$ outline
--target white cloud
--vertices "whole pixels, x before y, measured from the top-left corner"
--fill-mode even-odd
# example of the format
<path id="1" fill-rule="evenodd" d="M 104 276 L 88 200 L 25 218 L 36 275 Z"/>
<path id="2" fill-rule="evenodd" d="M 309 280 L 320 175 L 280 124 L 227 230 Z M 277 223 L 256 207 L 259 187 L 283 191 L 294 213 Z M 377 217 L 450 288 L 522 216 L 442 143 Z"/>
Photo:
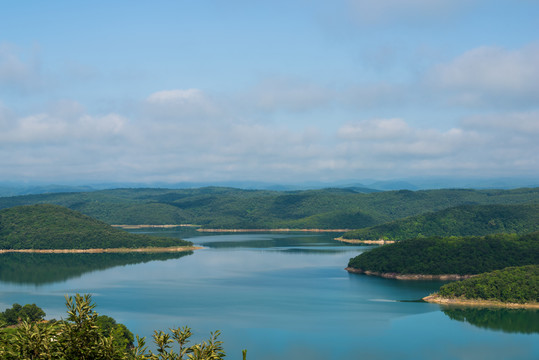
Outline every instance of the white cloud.
<path id="1" fill-rule="evenodd" d="M 121 135 L 127 122 L 126 118 L 118 114 L 113 113 L 99 116 L 92 116 L 84 113 L 81 105 L 75 102 L 64 101 L 52 106 L 50 111 L 17 118 L 12 115 L 9 119 L 0 122 L 0 141 L 4 144 L 19 144 L 26 143 L 29 147 L 41 144 L 70 144 L 94 138 L 104 141 L 112 136 Z"/>
<path id="2" fill-rule="evenodd" d="M 345 124 L 339 129 L 337 134 L 342 141 L 343 148 L 348 154 L 357 153 L 360 157 L 367 153 L 370 160 L 368 164 L 372 164 L 383 159 L 392 159 L 401 161 L 406 158 L 410 161 L 412 159 L 430 158 L 460 153 L 463 145 L 470 142 L 471 134 L 466 134 L 460 129 L 456 128 L 443 132 L 438 130 L 415 128 L 406 123 L 403 119 L 394 118 L 392 119 L 375 119 Z"/>
<path id="3" fill-rule="evenodd" d="M 332 101 L 334 94 L 330 89 L 321 86 L 308 81 L 288 78 L 278 77 L 279 78 L 267 79 L 259 83 L 250 93 L 247 98 L 259 108 L 265 111 L 280 111 L 303 112 L 326 106 Z"/>
<path id="4" fill-rule="evenodd" d="M 466 128 L 478 131 L 486 131 L 499 133 L 501 136 L 519 133 L 529 136 L 539 136 L 539 111 L 530 111 L 526 112 L 500 113 L 477 115 L 471 116 L 466 118 L 461 121 L 462 126 Z"/>
<path id="5" fill-rule="evenodd" d="M 470 50 L 448 63 L 437 65 L 427 75 L 427 83 L 436 89 L 449 92 L 452 102 L 463 105 L 487 105 L 494 106 L 503 105 L 507 106 L 535 105 L 539 100 L 539 44 L 534 44 L 515 50 L 508 50 L 498 47 L 485 46 Z"/>
<path id="6" fill-rule="evenodd" d="M 293 127 L 262 122 L 248 117 L 241 109 L 242 119 L 235 113 L 217 113 L 192 112 L 188 121 L 171 121 L 171 118 L 149 117 L 148 112 L 134 113 L 130 119 L 119 113 L 91 114 L 81 104 L 71 101 L 63 101 L 50 106 L 46 111 L 19 117 L 6 110 L 0 112 L 0 167 L 5 175 L 35 177 L 52 176 L 64 178 L 103 179 L 122 181 L 158 181 L 247 179 L 277 181 L 292 181 L 300 179 L 327 179 L 361 177 L 394 177 L 416 175 L 479 175 L 502 174 L 511 169 L 519 174 L 539 168 L 539 145 L 536 140 L 538 133 L 538 112 L 529 112 L 486 115 L 463 118 L 458 127 L 442 130 L 416 126 L 402 118 L 383 118 L 349 122 L 331 130 L 311 126 Z M 156 92 L 152 99 L 165 102 L 186 101 L 193 106 L 192 98 L 203 99 L 201 107 L 205 109 L 207 98 L 203 92 Z M 169 113 L 172 118 L 186 115 Z M 148 106 L 150 96 L 141 102 Z"/>
<path id="7" fill-rule="evenodd" d="M 163 119 L 178 121 L 201 120 L 209 116 L 214 116 L 220 112 L 219 106 L 204 92 L 199 89 L 175 89 L 156 92 L 147 97 L 145 106 L 148 116 Z"/>
<path id="8" fill-rule="evenodd" d="M 42 86 L 43 78 L 41 72 L 41 63 L 36 49 L 33 49 L 31 54 L 25 58 L 19 55 L 15 47 L 3 42 L 0 46 L 0 88 L 4 88 L 24 93 L 38 89 Z"/>
<path id="9" fill-rule="evenodd" d="M 410 132 L 410 128 L 403 119 L 396 118 L 390 119 L 377 119 L 351 123 L 346 124 L 338 130 L 338 134 L 342 139 L 351 140 L 362 140 L 366 139 L 370 140 L 389 139 L 393 139 L 405 136 Z"/>
<path id="10" fill-rule="evenodd" d="M 204 101 L 204 97 L 202 91 L 198 89 L 189 89 L 185 90 L 179 89 L 174 90 L 166 90 L 157 92 L 150 95 L 147 99 L 148 102 L 156 104 L 167 104 L 171 103 L 182 104 L 196 102 L 194 103 L 199 103 Z"/>

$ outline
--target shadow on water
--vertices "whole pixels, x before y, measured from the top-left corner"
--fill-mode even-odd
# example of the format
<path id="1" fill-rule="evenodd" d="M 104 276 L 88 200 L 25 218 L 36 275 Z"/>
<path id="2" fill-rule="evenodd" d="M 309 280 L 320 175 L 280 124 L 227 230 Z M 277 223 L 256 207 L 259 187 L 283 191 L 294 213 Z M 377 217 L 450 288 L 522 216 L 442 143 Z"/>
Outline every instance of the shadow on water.
<path id="1" fill-rule="evenodd" d="M 152 261 L 163 261 L 173 259 L 177 259 L 194 253 L 190 251 L 188 252 L 160 253 L 112 253 L 94 254 L 90 253 L 72 254 L 49 254 L 27 253 L 8 253 L 0 255 L 0 281 L 12 283 L 40 285 L 62 281 L 81 276 L 86 273 L 115 267 L 149 262 Z"/>
<path id="2" fill-rule="evenodd" d="M 453 307 L 443 307 L 442 310 L 450 319 L 465 322 L 480 328 L 511 333 L 521 333 L 526 334 L 539 333 L 539 311 L 532 309 L 516 309 L 494 308 L 475 308 Z"/>

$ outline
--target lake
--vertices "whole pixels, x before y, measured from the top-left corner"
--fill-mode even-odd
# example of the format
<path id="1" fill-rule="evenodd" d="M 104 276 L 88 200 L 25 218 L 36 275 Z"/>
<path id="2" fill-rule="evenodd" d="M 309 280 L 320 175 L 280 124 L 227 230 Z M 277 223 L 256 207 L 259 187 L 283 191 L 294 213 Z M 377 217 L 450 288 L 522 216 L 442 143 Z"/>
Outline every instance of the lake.
<path id="1" fill-rule="evenodd" d="M 153 330 L 188 325 L 193 329 L 194 341 L 206 339 L 211 331 L 221 330 L 228 359 L 241 359 L 241 349 L 247 349 L 248 360 L 290 359 L 539 359 L 539 312 L 531 310 L 445 308 L 417 300 L 437 290 L 442 282 L 392 280 L 347 273 L 344 269 L 349 259 L 372 247 L 343 244 L 333 240 L 334 234 L 304 233 L 204 234 L 170 230 L 155 230 L 156 234 L 186 238 L 206 248 L 194 252 L 178 254 L 2 254 L 0 264 L 0 306 L 2 310 L 14 303 L 35 303 L 46 311 L 48 318 L 65 318 L 64 294 L 92 293 L 99 313 L 111 316 L 128 327 L 133 333 L 150 338 Z"/>

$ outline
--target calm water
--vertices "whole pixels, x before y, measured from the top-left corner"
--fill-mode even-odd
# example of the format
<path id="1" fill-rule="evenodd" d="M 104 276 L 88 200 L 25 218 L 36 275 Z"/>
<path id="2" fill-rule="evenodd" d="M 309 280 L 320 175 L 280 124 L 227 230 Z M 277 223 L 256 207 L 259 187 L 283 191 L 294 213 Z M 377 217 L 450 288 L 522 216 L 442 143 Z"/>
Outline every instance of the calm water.
<path id="1" fill-rule="evenodd" d="M 370 247 L 344 245 L 332 240 L 333 235 L 307 234 L 235 234 L 227 235 L 194 236 L 190 240 L 206 248 L 187 254 L 131 254 L 37 255 L 5 254 L 0 256 L 0 308 L 4 309 L 14 303 L 35 303 L 44 308 L 49 318 L 61 318 L 65 315 L 64 294 L 92 293 L 100 313 L 108 315 L 125 324 L 135 334 L 150 337 L 153 330 L 188 325 L 192 327 L 196 340 L 205 339 L 212 330 L 220 329 L 229 359 L 241 359 L 241 349 L 247 348 L 249 360 L 289 359 L 539 359 L 539 312 L 478 309 L 444 309 L 437 305 L 412 301 L 434 292 L 442 283 L 438 282 L 408 282 L 349 274 L 343 270 L 349 259 Z M 166 231 L 159 234 L 186 237 L 185 233 Z"/>

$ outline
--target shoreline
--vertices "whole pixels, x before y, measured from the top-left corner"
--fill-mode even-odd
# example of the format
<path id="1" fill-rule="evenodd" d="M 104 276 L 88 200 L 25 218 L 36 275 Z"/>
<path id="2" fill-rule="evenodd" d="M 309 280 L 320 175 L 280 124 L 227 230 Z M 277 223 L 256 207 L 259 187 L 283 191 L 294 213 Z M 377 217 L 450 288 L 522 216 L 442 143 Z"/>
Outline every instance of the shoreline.
<path id="1" fill-rule="evenodd" d="M 187 227 L 199 227 L 199 225 L 187 224 L 177 224 L 157 225 L 148 224 L 142 225 L 131 225 L 119 224 L 115 224 L 110 226 L 113 226 L 111 227 L 126 229 L 133 229 L 154 228 L 166 228 Z"/>
<path id="2" fill-rule="evenodd" d="M 345 239 L 342 237 L 338 237 L 334 239 L 334 240 L 347 243 L 356 244 L 377 244 L 382 245 L 395 243 L 397 241 L 391 240 L 385 240 L 381 239 L 377 240 L 370 240 L 350 239 Z"/>
<path id="3" fill-rule="evenodd" d="M 359 269 L 350 267 L 344 269 L 350 273 L 361 274 L 372 276 L 376 276 L 384 278 L 402 280 L 440 280 L 444 281 L 449 280 L 463 280 L 477 275 L 443 274 L 438 275 L 428 274 L 411 274 L 389 273 L 376 272 L 372 271 Z"/>
<path id="4" fill-rule="evenodd" d="M 100 248 L 88 249 L 0 249 L 0 254 L 5 253 L 119 253 L 142 252 L 152 253 L 159 252 L 180 252 L 198 250 L 204 248 L 199 246 L 183 246 L 179 247 L 165 247 L 131 248 L 110 248 L 104 249 Z"/>
<path id="5" fill-rule="evenodd" d="M 451 298 L 447 298 L 441 297 L 437 294 L 433 294 L 422 298 L 422 300 L 431 303 L 436 303 L 441 305 L 450 306 L 460 306 L 483 307 L 492 307 L 515 308 L 539 309 L 539 303 L 505 303 L 497 301 L 491 300 L 467 299 Z"/>
<path id="6" fill-rule="evenodd" d="M 293 229 L 289 228 L 269 229 L 208 229 L 200 228 L 196 230 L 199 232 L 346 232 L 350 229 Z"/>
<path id="7" fill-rule="evenodd" d="M 352 229 L 304 229 L 284 228 L 268 229 L 270 228 L 262 229 L 229 229 L 201 228 L 201 225 L 189 224 L 167 224 L 163 225 L 145 224 L 134 225 L 122 224 L 115 224 L 111 227 L 126 229 L 133 229 L 156 228 L 161 228 L 166 229 L 180 227 L 187 227 L 198 228 L 197 231 L 202 232 L 347 232 Z"/>

